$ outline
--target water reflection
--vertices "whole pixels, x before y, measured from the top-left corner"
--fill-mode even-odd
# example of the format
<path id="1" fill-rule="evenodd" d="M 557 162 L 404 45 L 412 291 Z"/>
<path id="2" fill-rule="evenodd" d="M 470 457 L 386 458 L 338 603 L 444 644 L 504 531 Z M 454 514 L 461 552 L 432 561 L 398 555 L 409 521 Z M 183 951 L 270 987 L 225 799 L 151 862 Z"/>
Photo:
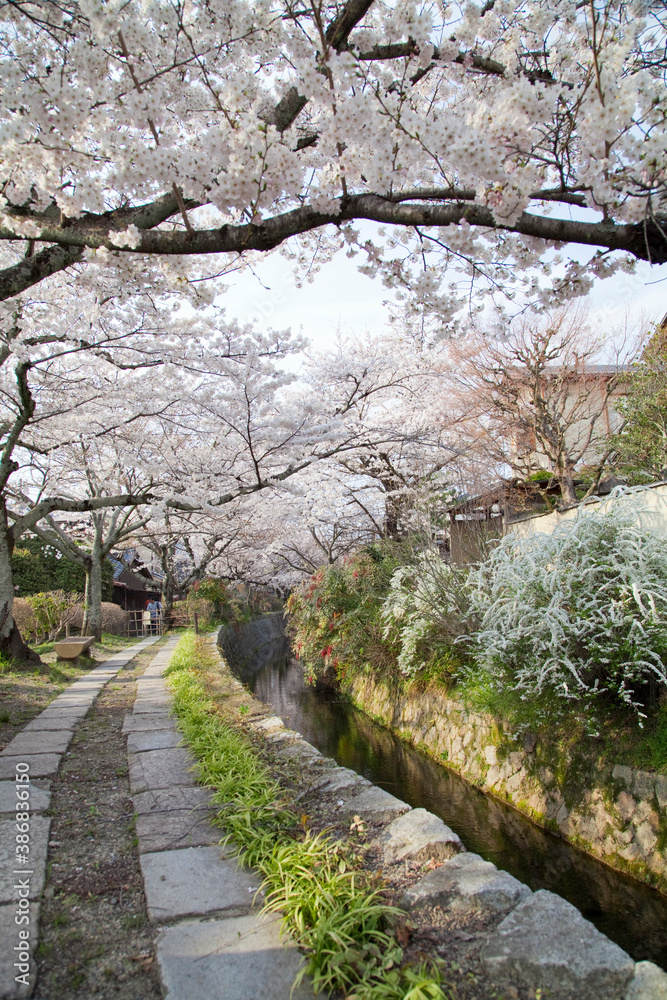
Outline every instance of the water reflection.
<path id="1" fill-rule="evenodd" d="M 415 807 L 421 806 L 438 815 L 459 834 L 465 845 L 535 889 L 546 888 L 567 898 L 594 924 L 638 960 L 649 959 L 667 969 L 667 897 L 599 863 L 558 838 L 538 828 L 508 806 L 484 794 L 409 746 L 329 691 L 317 691 L 304 683 L 301 667 L 287 656 L 286 648 L 277 644 L 273 649 L 273 660 L 249 665 L 241 676 L 259 698 L 273 705 L 275 712 L 324 754 L 353 769 Z"/>

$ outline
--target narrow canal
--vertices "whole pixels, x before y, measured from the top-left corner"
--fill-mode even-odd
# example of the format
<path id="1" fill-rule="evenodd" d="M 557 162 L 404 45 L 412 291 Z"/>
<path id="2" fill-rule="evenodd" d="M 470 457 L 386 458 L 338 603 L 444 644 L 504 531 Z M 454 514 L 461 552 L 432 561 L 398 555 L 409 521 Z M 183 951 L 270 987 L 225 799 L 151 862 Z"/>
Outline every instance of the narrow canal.
<path id="1" fill-rule="evenodd" d="M 638 960 L 648 959 L 667 969 L 667 897 L 634 880 L 603 865 L 549 833 L 539 829 L 512 808 L 484 794 L 405 743 L 330 691 L 319 691 L 305 684 L 301 667 L 286 654 L 285 648 L 274 647 L 274 657 L 248 664 L 240 676 L 258 698 L 272 705 L 281 718 L 324 754 L 358 772 L 414 807 L 424 807 L 437 815 L 459 835 L 467 848 L 506 870 L 535 890 L 546 888 L 568 899 L 598 928 Z"/>

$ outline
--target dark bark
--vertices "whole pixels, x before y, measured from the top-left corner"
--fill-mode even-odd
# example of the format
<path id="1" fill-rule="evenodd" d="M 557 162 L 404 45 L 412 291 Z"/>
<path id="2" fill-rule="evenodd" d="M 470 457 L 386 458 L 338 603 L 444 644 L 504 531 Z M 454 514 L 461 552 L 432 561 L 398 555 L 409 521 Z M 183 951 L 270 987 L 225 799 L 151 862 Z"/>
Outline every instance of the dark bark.
<path id="1" fill-rule="evenodd" d="M 15 662 L 29 666 L 39 665 L 42 661 L 37 653 L 30 649 L 23 639 L 12 617 L 12 608 L 14 593 L 11 559 L 14 546 L 13 534 L 7 523 L 7 518 L 4 503 L 0 502 L 0 653 Z"/>
<path id="2" fill-rule="evenodd" d="M 40 656 L 25 643 L 17 626 L 13 621 L 9 632 L 0 638 L 0 655 L 9 658 L 16 665 L 31 669 L 37 665 L 43 665 Z M 6 604 L 0 615 L 6 614 Z"/>
<path id="3" fill-rule="evenodd" d="M 163 621 L 166 628 L 171 625 L 173 613 L 173 607 L 175 591 L 175 585 L 172 575 L 165 575 L 162 586 L 161 597 Z"/>
<path id="4" fill-rule="evenodd" d="M 553 241 L 599 247 L 627 252 L 636 258 L 655 263 L 667 262 L 666 220 L 660 218 L 636 224 L 616 224 L 612 221 L 590 222 L 552 218 L 524 212 L 514 224 L 508 225 L 494 219 L 488 208 L 463 201 L 430 201 L 426 204 L 400 203 L 376 194 L 359 194 L 339 199 L 336 210 L 326 213 L 305 206 L 255 224 L 227 225 L 211 230 L 198 230 L 194 232 L 152 230 L 145 226 L 138 248 L 123 248 L 122 253 L 203 255 L 227 252 L 240 253 L 248 250 L 271 251 L 291 237 L 309 232 L 327 225 L 362 219 L 400 226 L 413 227 L 445 226 L 465 222 L 470 226 L 513 233 Z M 108 235 L 118 224 L 105 215 L 96 217 L 89 216 L 64 228 L 49 218 L 43 220 L 40 240 L 66 247 L 115 248 Z M 6 299 L 38 282 L 44 276 L 39 269 L 26 267 L 26 260 L 0 272 L 0 299 Z M 135 212 L 143 213 L 147 222 L 153 222 L 149 206 L 143 206 Z M 10 230 L 0 230 L 0 239 L 17 239 Z M 64 254 L 62 268 L 73 261 Z"/>

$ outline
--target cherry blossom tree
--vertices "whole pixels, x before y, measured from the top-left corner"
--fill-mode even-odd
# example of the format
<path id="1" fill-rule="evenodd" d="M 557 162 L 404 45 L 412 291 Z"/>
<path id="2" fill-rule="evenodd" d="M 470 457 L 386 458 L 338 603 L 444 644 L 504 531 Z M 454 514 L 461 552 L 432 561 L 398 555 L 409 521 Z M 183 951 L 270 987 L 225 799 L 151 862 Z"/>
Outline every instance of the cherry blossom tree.
<path id="1" fill-rule="evenodd" d="M 594 331 L 582 307 L 571 308 L 544 315 L 523 315 L 500 338 L 480 331 L 448 347 L 452 363 L 452 389 L 457 389 L 465 415 L 461 434 L 467 450 L 485 455 L 492 469 L 510 468 L 515 475 L 525 477 L 545 470 L 558 484 L 564 505 L 578 503 L 575 487 L 576 470 L 586 463 L 594 472 L 589 493 L 594 491 L 614 450 L 613 434 L 622 420 L 613 410 L 612 399 L 618 388 L 633 346 L 626 340 L 615 349 L 607 340 L 610 330 Z M 608 364 L 603 363 L 605 350 Z"/>
<path id="2" fill-rule="evenodd" d="M 24 295 L 12 306 L 5 302 L 0 373 L 2 433 L 0 460 L 0 605 L 3 609 L 0 645 L 18 659 L 30 656 L 11 620 L 11 550 L 20 533 L 38 526 L 72 555 L 58 512 L 88 516 L 95 552 L 90 556 L 77 553 L 90 567 L 90 609 L 96 606 L 95 568 L 119 531 L 122 538 L 135 520 L 163 520 L 168 512 L 198 513 L 211 517 L 236 504 L 266 490 L 276 490 L 315 463 L 388 437 L 384 425 L 358 421 L 358 411 L 366 409 L 370 398 L 391 391 L 394 376 L 381 366 L 367 365 L 348 380 L 334 364 L 300 384 L 282 362 L 303 348 L 303 341 L 283 333 L 261 333 L 226 321 L 212 306 L 193 315 L 178 295 L 169 295 L 167 282 L 156 299 L 153 287 L 117 290 L 104 265 L 94 263 L 83 277 L 56 275 L 41 287 L 42 297 Z M 235 534 L 226 524 L 219 544 Z M 141 508 L 136 515 L 119 512 L 121 508 Z M 71 285 L 87 293 L 82 299 L 72 293 Z"/>
<path id="3" fill-rule="evenodd" d="M 476 282 L 477 295 L 569 296 L 587 290 L 593 277 L 644 261 L 667 261 L 665 197 L 665 26 L 663 6 L 636 0 L 547 0 L 382 4 L 377 0 L 293 3 L 289 0 L 189 1 L 14 0 L 0 5 L 2 111 L 0 117 L 2 208 L 0 234 L 13 256 L 0 275 L 0 296 L 11 297 L 52 273 L 95 257 L 132 258 L 140 272 L 149 260 L 210 258 L 210 272 L 217 274 L 226 259 L 283 249 L 317 267 L 341 249 L 360 256 L 361 266 L 410 296 L 411 307 L 434 309 L 448 322 L 471 294 L 457 284 L 442 284 L 449 265 Z M 567 243 L 592 248 L 588 262 L 566 252 L 560 267 L 556 253 Z M 369 237 L 362 220 L 387 227 Z"/>
<path id="4" fill-rule="evenodd" d="M 16 539 L 56 512 L 91 513 L 98 532 L 109 529 L 101 510 L 159 503 L 190 509 L 205 502 L 228 503 L 238 494 L 264 488 L 262 479 L 239 485 L 240 467 L 232 475 L 233 453 L 223 455 L 207 483 L 211 492 L 205 496 L 195 488 L 191 497 L 182 496 L 190 467 L 177 485 L 157 448 L 169 429 L 172 436 L 182 414 L 184 425 L 179 432 L 181 446 L 196 425 L 193 396 L 210 394 L 218 384 L 246 369 L 275 390 L 290 380 L 274 371 L 276 363 L 300 343 L 280 334 L 264 336 L 224 322 L 216 315 L 183 318 L 168 299 L 158 304 L 153 296 L 165 289 L 119 289 L 109 283 L 105 268 L 93 265 L 81 282 L 78 276 L 56 276 L 40 288 L 41 296 L 25 296 L 3 305 L 0 343 L 0 647 L 18 659 L 34 659 L 12 623 L 11 553 Z M 113 436 L 126 451 L 117 461 L 127 470 L 136 461 L 142 475 L 117 482 L 117 491 L 92 486 L 82 454 Z M 124 514 L 115 513 L 115 530 L 127 523 Z M 78 446 L 80 462 L 72 460 Z M 201 453 L 192 455 L 201 465 Z M 289 476 L 290 468 L 277 470 Z M 53 522 L 44 528 L 55 531 Z"/>
<path id="5" fill-rule="evenodd" d="M 112 551 L 146 525 L 150 518 L 150 508 L 145 505 L 109 506 L 64 518 L 60 515 L 49 515 L 33 525 L 32 532 L 59 551 L 68 559 L 83 569 L 85 574 L 84 608 L 82 633 L 101 639 L 103 572 L 104 564 Z M 135 436 L 134 463 L 131 467 L 127 465 L 126 441 L 115 439 L 111 432 L 97 439 L 83 440 L 57 448 L 50 454 L 48 466 L 33 457 L 32 469 L 34 478 L 39 470 L 43 477 L 39 492 L 32 498 L 38 505 L 42 492 L 49 493 L 49 486 L 56 480 L 61 493 L 93 500 L 111 497 L 142 498 L 154 484 L 142 475 L 140 428 L 139 435 Z M 29 504 L 31 499 L 24 493 L 21 499 Z"/>
<path id="6" fill-rule="evenodd" d="M 333 456 L 327 466 L 343 485 L 346 503 L 365 519 L 365 528 L 379 537 L 397 539 L 410 528 L 412 514 L 419 505 L 432 505 L 449 492 L 449 479 L 459 479 L 462 456 L 458 427 L 467 415 L 457 398 L 455 407 L 450 406 L 448 397 L 451 393 L 450 361 L 442 345 L 418 348 L 400 332 L 379 338 L 365 338 L 355 341 L 341 340 L 335 348 L 313 360 L 317 370 L 325 371 L 328 385 L 341 389 L 367 383 L 383 386 L 383 391 L 370 393 L 354 407 L 354 418 L 359 432 L 359 448 Z"/>
<path id="7" fill-rule="evenodd" d="M 171 621 L 176 593 L 186 591 L 195 583 L 212 573 L 224 572 L 227 568 L 224 558 L 235 543 L 246 544 L 245 534 L 249 518 L 244 505 L 237 502 L 214 514 L 198 512 L 185 512 L 167 509 L 162 518 L 153 518 L 134 532 L 134 540 L 157 560 L 161 575 L 161 596 L 163 619 L 167 624 Z"/>
<path id="8" fill-rule="evenodd" d="M 240 570 L 254 580 L 274 584 L 286 590 L 324 564 L 330 565 L 379 536 L 372 517 L 353 502 L 350 495 L 348 478 L 335 463 L 323 462 L 311 467 L 280 491 L 267 491 L 257 498 L 255 509 L 250 514 L 255 531 L 246 533 L 243 548 L 247 565 L 241 564 L 240 553 L 234 548 L 226 555 L 230 574 Z M 378 494 L 368 500 L 368 505 L 381 520 L 382 497 Z"/>

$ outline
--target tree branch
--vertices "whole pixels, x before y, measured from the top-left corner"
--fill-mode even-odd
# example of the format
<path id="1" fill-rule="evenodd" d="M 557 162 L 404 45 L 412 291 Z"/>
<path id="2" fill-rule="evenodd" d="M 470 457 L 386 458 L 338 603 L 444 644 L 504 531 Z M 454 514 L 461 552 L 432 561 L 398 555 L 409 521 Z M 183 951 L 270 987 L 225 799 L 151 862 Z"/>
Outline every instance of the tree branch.
<path id="1" fill-rule="evenodd" d="M 198 230 L 192 235 L 182 231 L 144 231 L 137 249 L 122 248 L 122 252 L 183 255 L 272 250 L 291 237 L 328 225 L 361 219 L 402 226 L 448 226 L 465 222 L 470 226 L 539 238 L 552 242 L 574 243 L 628 252 L 639 259 L 661 264 L 667 261 L 667 246 L 663 226 L 667 226 L 667 218 L 633 224 L 616 224 L 611 221 L 589 222 L 540 216 L 526 211 L 511 225 L 495 219 L 488 207 L 462 202 L 415 204 L 397 203 L 385 197 L 372 194 L 361 194 L 338 199 L 337 210 L 325 213 L 306 206 L 265 220 L 257 224 L 227 225 L 212 230 Z M 61 242 L 70 246 L 116 249 L 109 235 L 110 228 L 101 218 L 94 225 L 87 219 L 64 228 L 57 225 L 44 226 L 38 239 L 46 242 Z M 17 271 L 28 262 L 0 271 L 0 298 L 7 298 L 17 291 Z M 0 228 L 0 239 L 15 239 L 16 235 Z M 25 287 L 41 279 L 38 275 L 29 278 Z"/>

